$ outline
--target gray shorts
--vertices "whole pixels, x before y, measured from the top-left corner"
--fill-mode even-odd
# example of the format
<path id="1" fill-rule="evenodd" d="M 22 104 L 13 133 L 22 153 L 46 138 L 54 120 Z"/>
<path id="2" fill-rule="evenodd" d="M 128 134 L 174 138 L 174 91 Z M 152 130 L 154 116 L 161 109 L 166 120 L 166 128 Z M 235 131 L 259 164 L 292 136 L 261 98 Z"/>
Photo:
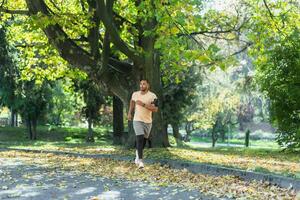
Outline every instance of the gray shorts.
<path id="1" fill-rule="evenodd" d="M 152 123 L 147 123 L 140 121 L 133 121 L 133 127 L 136 135 L 144 135 L 145 138 L 148 138 L 149 137 L 152 126 Z"/>

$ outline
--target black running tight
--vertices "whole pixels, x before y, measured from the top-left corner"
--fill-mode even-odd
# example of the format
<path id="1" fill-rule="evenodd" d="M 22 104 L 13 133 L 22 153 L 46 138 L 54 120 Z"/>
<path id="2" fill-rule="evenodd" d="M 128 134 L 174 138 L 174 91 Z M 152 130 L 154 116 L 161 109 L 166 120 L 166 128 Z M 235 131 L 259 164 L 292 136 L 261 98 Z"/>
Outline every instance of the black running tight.
<path id="1" fill-rule="evenodd" d="M 146 142 L 146 138 L 145 140 L 144 135 L 137 135 L 136 138 L 136 148 L 138 152 L 138 156 L 140 160 L 141 159 L 143 158 L 143 150 L 145 146 Z"/>

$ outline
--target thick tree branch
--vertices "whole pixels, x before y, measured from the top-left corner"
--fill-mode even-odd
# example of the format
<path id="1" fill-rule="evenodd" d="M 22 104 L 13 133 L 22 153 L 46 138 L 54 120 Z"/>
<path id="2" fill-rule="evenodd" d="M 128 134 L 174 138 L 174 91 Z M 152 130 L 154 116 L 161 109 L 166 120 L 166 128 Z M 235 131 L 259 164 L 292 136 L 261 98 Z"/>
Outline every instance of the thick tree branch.
<path id="1" fill-rule="evenodd" d="M 16 47 L 26 48 L 29 47 L 37 47 L 37 46 L 41 47 L 45 47 L 49 44 L 46 43 L 38 42 L 39 43 L 35 42 L 33 43 L 17 43 L 13 46 Z"/>
<path id="2" fill-rule="evenodd" d="M 53 25 L 49 25 L 43 29 L 50 42 L 59 52 L 61 57 L 68 61 L 72 65 L 70 66 L 76 67 L 87 73 L 91 79 L 92 79 L 96 82 L 100 82 L 108 86 L 110 90 L 114 92 L 118 96 L 125 102 L 130 94 L 128 94 L 128 81 L 125 75 L 121 76 L 116 72 L 115 68 L 125 72 L 129 73 L 132 67 L 130 64 L 119 61 L 113 58 L 109 58 L 109 66 L 111 66 L 110 70 L 106 70 L 100 77 L 96 70 L 101 67 L 101 63 L 96 60 L 86 51 L 77 45 L 62 29 L 58 24 Z M 35 15 L 39 12 L 45 15 L 50 16 L 47 6 L 43 0 L 26 0 L 27 6 L 29 9 L 29 15 Z"/>
<path id="3" fill-rule="evenodd" d="M 95 13 L 96 5 L 96 1 L 94 0 L 88 0 L 89 10 L 90 14 L 91 12 L 92 14 L 91 20 L 95 25 L 90 28 L 88 35 L 88 39 L 90 46 L 92 56 L 93 54 L 94 59 L 100 59 L 100 55 L 99 50 L 100 46 L 99 45 L 99 40 L 100 36 L 99 29 L 100 19 L 97 13 L 96 11 Z"/>
<path id="4" fill-rule="evenodd" d="M 102 55 L 102 66 L 100 74 L 101 74 L 105 71 L 107 70 L 109 62 L 110 50 L 110 37 L 108 31 L 106 30 L 105 32 L 103 44 Z"/>
<path id="5" fill-rule="evenodd" d="M 100 15 L 103 23 L 105 27 L 109 32 L 111 39 L 112 42 L 117 46 L 119 50 L 127 56 L 129 56 L 127 57 L 135 62 L 139 63 L 142 61 L 143 57 L 136 51 L 131 47 L 126 44 L 127 43 L 123 41 L 120 36 L 115 25 L 112 20 L 113 18 L 112 14 L 109 13 L 107 7 L 110 2 L 114 0 L 106 0 L 107 4 L 103 1 L 105 0 L 97 0 L 97 11 Z"/>
<path id="6" fill-rule="evenodd" d="M 122 22 L 123 23 L 127 23 L 133 26 L 134 27 L 138 26 L 134 23 L 130 21 L 122 16 L 115 12 L 113 12 L 113 14 L 116 20 L 118 20 Z"/>
<path id="7" fill-rule="evenodd" d="M 127 62 L 121 61 L 115 58 L 111 57 L 110 57 L 108 62 L 108 66 L 113 69 L 123 74 L 127 74 L 131 72 L 132 72 L 133 66 L 133 65 Z"/>
<path id="8" fill-rule="evenodd" d="M 58 24 L 54 25 L 50 25 L 43 29 L 48 38 L 50 42 L 59 52 L 61 56 L 71 64 L 88 73 L 93 73 L 95 72 L 93 68 L 100 67 L 98 62 L 92 58 L 90 54 L 86 51 L 80 47 L 71 39 L 67 35 Z M 26 0 L 31 16 L 39 12 L 40 12 L 46 15 L 50 15 L 49 14 L 47 7 L 43 0 Z M 129 73 L 132 68 L 130 64 L 119 61 L 114 58 L 109 58 L 109 62 L 112 67 L 121 71 L 125 73 Z"/>
<path id="9" fill-rule="evenodd" d="M 25 15 L 29 15 L 29 11 L 27 10 L 11 10 L 0 7 L 0 14 L 2 12 L 10 14 Z"/>
<path id="10" fill-rule="evenodd" d="M 114 15 L 113 22 L 115 23 L 117 30 L 121 30 L 120 29 L 123 24 L 129 24 L 128 31 L 130 33 L 134 36 L 135 36 L 135 32 L 137 32 L 138 28 L 137 24 L 134 23 L 129 21 L 129 20 L 119 15 L 118 13 L 114 12 L 113 13 L 113 17 Z"/>
<path id="11" fill-rule="evenodd" d="M 91 67 L 92 66 L 96 66 L 96 62 L 90 57 L 89 53 L 84 50 L 77 45 L 76 44 L 73 40 L 71 40 L 58 24 L 54 25 L 50 25 L 44 28 L 43 30 L 47 36 L 51 44 L 55 46 L 59 52 L 61 56 L 71 64 L 80 68 L 85 68 L 82 70 L 87 71 L 93 71 Z M 43 13 L 45 15 L 49 16 L 49 12 L 47 6 L 43 0 L 26 0 L 27 5 L 29 9 L 31 15 L 35 15 L 39 12 Z"/>
<path id="12" fill-rule="evenodd" d="M 70 38 L 74 41 L 83 42 L 88 42 L 88 38 L 84 36 L 80 36 L 79 38 L 73 38 L 75 39 Z"/>

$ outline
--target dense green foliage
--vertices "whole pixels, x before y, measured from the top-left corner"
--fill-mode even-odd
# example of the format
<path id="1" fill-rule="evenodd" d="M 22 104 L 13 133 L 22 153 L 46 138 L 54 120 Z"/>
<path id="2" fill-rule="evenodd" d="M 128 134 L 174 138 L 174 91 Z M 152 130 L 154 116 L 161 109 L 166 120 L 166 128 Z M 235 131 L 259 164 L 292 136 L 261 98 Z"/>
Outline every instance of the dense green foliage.
<path id="1" fill-rule="evenodd" d="M 19 72 L 13 58 L 12 52 L 12 48 L 10 48 L 7 40 L 6 33 L 6 27 L 0 25 L 0 105 L 9 107 L 11 109 L 16 109 L 18 103 L 15 91 L 16 91 L 17 87 L 17 82 L 19 75 L 20 77 Z"/>
<path id="2" fill-rule="evenodd" d="M 292 34 L 275 45 L 273 50 L 267 53 L 267 58 L 266 62 L 259 65 L 259 78 L 262 89 L 266 91 L 271 100 L 271 110 L 272 120 L 278 125 L 279 131 L 278 141 L 282 145 L 289 148 L 300 148 L 300 71 L 300 37 L 299 30 L 295 30 Z"/>
<path id="3" fill-rule="evenodd" d="M 251 51 L 257 71 L 257 78 L 262 90 L 269 96 L 271 103 L 271 117 L 273 121 L 278 127 L 278 140 L 281 145 L 287 148 L 295 149 L 299 149 L 300 145 L 300 100 L 299 102 L 300 93 L 300 17 L 299 13 L 300 5 L 295 1 L 288 2 L 284 1 L 276 1 L 265 5 L 265 9 L 261 10 L 258 6 L 262 3 L 255 3 L 252 9 L 257 11 L 253 18 L 253 24 L 252 31 L 248 37 L 253 40 L 254 44 Z"/>

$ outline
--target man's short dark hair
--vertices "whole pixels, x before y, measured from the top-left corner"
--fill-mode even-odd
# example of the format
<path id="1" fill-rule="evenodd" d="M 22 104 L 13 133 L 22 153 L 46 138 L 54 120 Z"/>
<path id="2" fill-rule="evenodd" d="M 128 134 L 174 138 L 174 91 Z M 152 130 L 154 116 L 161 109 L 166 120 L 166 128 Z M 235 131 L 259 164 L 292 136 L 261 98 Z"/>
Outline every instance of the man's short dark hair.
<path id="1" fill-rule="evenodd" d="M 145 81 L 149 84 L 150 84 L 149 80 L 145 78 L 143 78 L 139 80 L 141 81 L 139 82 L 144 81 Z"/>

